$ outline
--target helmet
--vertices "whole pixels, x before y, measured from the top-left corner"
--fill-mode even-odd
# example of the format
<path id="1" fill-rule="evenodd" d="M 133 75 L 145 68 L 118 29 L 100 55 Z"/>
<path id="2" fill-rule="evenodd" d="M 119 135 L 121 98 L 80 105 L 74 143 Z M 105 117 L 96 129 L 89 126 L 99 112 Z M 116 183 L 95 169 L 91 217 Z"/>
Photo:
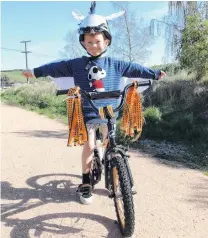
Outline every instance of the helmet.
<path id="1" fill-rule="evenodd" d="M 102 16 L 94 14 L 91 14 L 89 15 L 81 21 L 78 31 L 79 35 L 79 42 L 84 41 L 84 34 L 89 33 L 103 32 L 106 38 L 110 41 L 109 45 L 111 44 L 111 40 L 112 38 L 108 24 L 105 18 Z"/>
<path id="2" fill-rule="evenodd" d="M 95 8 L 96 4 L 94 0 L 92 3 L 91 1 L 91 6 L 89 14 L 87 17 L 85 17 L 78 12 L 72 12 L 73 15 L 79 22 L 80 20 L 78 32 L 79 34 L 79 38 L 80 44 L 83 40 L 84 42 L 84 34 L 89 33 L 103 32 L 103 33 L 108 40 L 109 40 L 109 44 L 108 47 L 111 43 L 112 37 L 109 29 L 107 20 L 112 20 L 118 17 L 119 17 L 125 13 L 124 11 L 118 12 L 106 17 L 105 17 L 98 15 L 95 14 Z"/>

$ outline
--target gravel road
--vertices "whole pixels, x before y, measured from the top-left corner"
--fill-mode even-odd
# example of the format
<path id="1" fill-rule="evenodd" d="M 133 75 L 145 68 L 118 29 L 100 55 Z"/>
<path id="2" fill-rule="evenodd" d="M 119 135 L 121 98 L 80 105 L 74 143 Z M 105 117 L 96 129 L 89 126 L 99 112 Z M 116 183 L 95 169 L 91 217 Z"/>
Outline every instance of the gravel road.
<path id="1" fill-rule="evenodd" d="M 103 180 L 95 189 L 93 204 L 87 206 L 81 204 L 76 200 L 75 191 L 81 179 L 81 151 L 81 147 L 70 148 L 66 146 L 67 140 L 67 126 L 57 121 L 17 107 L 6 105 L 2 103 L 1 108 L 1 204 L 1 228 L 2 238 L 30 238 L 39 237 L 43 238 L 54 237 L 60 238 L 65 237 L 100 237 L 117 238 L 121 237 L 115 221 L 116 217 L 113 202 L 108 196 L 108 192 L 104 188 Z M 199 171 L 186 168 L 173 163 L 163 163 L 158 159 L 146 154 L 132 151 L 130 162 L 137 192 L 134 198 L 136 218 L 136 224 L 134 237 L 143 238 L 193 238 L 208 238 L 208 177 Z"/>

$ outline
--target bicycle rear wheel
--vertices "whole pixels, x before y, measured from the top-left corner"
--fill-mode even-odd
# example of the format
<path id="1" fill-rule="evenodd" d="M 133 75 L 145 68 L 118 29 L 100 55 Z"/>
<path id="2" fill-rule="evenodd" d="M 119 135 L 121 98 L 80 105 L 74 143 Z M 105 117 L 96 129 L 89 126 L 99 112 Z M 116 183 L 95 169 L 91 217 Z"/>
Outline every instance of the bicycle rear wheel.
<path id="1" fill-rule="evenodd" d="M 130 181 L 127 170 L 124 160 L 121 156 L 117 156 L 112 159 L 112 185 L 114 196 L 114 203 L 118 221 L 121 232 L 123 236 L 128 237 L 132 236 L 134 232 L 135 220 L 134 210 L 134 206 L 132 192 Z"/>

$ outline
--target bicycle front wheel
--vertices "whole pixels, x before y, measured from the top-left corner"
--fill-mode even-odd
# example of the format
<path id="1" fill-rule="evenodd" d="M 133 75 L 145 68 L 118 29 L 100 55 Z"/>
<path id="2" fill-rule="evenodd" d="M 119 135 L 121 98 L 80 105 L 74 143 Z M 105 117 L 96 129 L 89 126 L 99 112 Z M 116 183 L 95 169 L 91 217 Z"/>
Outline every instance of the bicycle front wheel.
<path id="1" fill-rule="evenodd" d="M 114 196 L 114 203 L 118 221 L 121 232 L 123 236 L 128 237 L 132 236 L 134 232 L 135 220 L 134 210 L 134 206 L 132 192 L 130 181 L 127 170 L 126 165 L 123 158 L 121 156 L 117 156 L 112 159 L 112 185 Z"/>

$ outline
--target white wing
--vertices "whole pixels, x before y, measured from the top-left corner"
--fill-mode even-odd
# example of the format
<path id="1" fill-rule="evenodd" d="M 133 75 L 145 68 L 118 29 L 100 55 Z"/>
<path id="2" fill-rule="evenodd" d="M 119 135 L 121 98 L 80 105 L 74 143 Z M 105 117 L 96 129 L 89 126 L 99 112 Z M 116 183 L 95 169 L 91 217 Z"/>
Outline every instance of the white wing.
<path id="1" fill-rule="evenodd" d="M 67 89 L 71 88 L 75 86 L 74 79 L 73 77 L 64 77 L 54 78 L 50 76 L 48 76 L 53 82 L 54 84 L 58 86 L 59 89 Z"/>
<path id="2" fill-rule="evenodd" d="M 76 20 L 81 21 L 85 18 L 84 16 L 80 14 L 77 10 L 73 11 L 72 10 L 72 14 Z"/>
<path id="3" fill-rule="evenodd" d="M 122 12 L 115 13 L 104 18 L 107 20 L 112 20 L 121 16 L 125 14 L 125 11 L 120 11 Z"/>

